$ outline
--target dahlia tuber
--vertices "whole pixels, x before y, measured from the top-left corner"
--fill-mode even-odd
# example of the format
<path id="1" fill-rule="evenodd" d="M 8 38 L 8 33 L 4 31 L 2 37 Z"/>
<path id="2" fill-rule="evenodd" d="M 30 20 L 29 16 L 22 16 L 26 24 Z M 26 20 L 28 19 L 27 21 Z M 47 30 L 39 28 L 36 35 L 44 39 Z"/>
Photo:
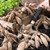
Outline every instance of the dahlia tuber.
<path id="1" fill-rule="evenodd" d="M 15 50 L 24 50 L 27 44 L 25 43 L 27 42 L 21 42 L 20 44 L 19 42 L 18 48 Z M 21 48 L 21 46 L 22 46 L 22 47 Z"/>
<path id="2" fill-rule="evenodd" d="M 43 43 L 46 47 L 48 47 L 48 43 L 46 39 L 46 37 L 45 39 L 42 35 L 40 36 Z"/>
<path id="3" fill-rule="evenodd" d="M 40 44 L 38 40 L 36 35 L 35 38 L 35 46 L 37 49 L 40 45 Z"/>
<path id="4" fill-rule="evenodd" d="M 8 41 L 8 50 L 12 50 L 12 42 L 10 41 Z"/>
<path id="5" fill-rule="evenodd" d="M 22 20 L 18 17 L 16 17 L 16 21 L 19 22 L 17 23 L 21 25 L 22 24 Z"/>
<path id="6" fill-rule="evenodd" d="M 7 50 L 7 46 L 8 42 L 7 38 L 5 37 L 3 41 L 3 44 L 0 48 L 0 50 Z"/>

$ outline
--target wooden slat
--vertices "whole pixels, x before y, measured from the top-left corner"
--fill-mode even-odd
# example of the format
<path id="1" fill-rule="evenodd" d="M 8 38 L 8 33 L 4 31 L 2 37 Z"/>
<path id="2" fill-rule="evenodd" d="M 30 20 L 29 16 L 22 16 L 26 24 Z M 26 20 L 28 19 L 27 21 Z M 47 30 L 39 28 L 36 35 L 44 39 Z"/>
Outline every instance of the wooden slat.
<path id="1" fill-rule="evenodd" d="M 27 2 L 30 3 L 34 3 L 39 4 L 43 2 L 45 0 L 23 0 L 23 3 Z"/>

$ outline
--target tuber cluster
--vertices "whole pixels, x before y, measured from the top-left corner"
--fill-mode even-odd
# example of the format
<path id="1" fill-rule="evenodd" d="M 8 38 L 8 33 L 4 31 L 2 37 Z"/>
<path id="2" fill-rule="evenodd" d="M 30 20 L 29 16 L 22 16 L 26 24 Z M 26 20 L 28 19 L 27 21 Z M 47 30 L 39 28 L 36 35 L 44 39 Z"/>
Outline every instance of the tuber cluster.
<path id="1" fill-rule="evenodd" d="M 32 23 L 31 25 L 32 18 L 33 18 L 35 13 L 37 9 L 35 8 L 35 4 L 33 3 L 28 4 L 27 1 L 24 6 L 15 8 L 14 10 L 9 12 L 6 16 L 0 17 L 0 38 L 1 36 L 0 43 L 3 36 L 4 37 L 4 41 L 3 39 L 2 43 L 0 47 L 0 50 L 13 50 L 12 48 L 15 47 L 15 49 L 14 50 L 24 50 L 29 48 L 30 46 L 30 49 L 38 48 L 37 49 L 43 44 L 45 47 L 48 47 L 49 43 L 47 42 L 50 42 L 50 37 L 44 33 L 42 33 L 39 31 L 39 27 L 43 24 L 43 25 L 45 29 L 49 29 L 50 23 L 50 18 L 46 17 L 48 16 L 40 15 L 40 16 L 38 20 L 36 21 L 34 21 L 34 26 Z M 32 26 L 35 28 L 34 30 L 32 27 Z M 14 45 L 12 44 L 15 43 Z"/>

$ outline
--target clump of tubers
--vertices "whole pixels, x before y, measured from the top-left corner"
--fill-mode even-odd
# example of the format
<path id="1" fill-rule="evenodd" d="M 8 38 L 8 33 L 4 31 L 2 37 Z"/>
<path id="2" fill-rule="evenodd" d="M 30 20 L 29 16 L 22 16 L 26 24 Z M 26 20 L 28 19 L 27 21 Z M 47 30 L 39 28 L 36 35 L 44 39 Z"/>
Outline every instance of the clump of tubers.
<path id="1" fill-rule="evenodd" d="M 45 28 L 46 29 L 50 28 L 47 26 L 50 25 L 50 18 L 46 17 L 48 16 L 40 15 L 40 17 L 36 22 L 35 20 L 34 25 L 29 23 L 32 21 L 32 17 L 33 18 L 35 13 L 37 9 L 35 8 L 35 4 L 33 3 L 28 4 L 27 1 L 24 6 L 15 8 L 15 9 L 8 13 L 6 16 L 0 17 L 0 37 L 2 37 L 3 35 L 4 39 L 2 43 L 2 47 L 1 45 L 0 50 L 12 50 L 13 42 L 17 43 L 16 44 L 16 49 L 13 50 L 24 50 L 29 48 L 30 46 L 30 50 L 31 49 L 35 47 L 38 49 L 40 46 L 40 45 L 44 44 L 44 46 L 48 47 L 48 42 L 50 42 L 50 37 L 44 33 L 39 32 L 38 27 L 42 25 L 42 23 Z M 35 29 L 33 31 L 32 27 L 33 25 Z"/>
<path id="2" fill-rule="evenodd" d="M 38 29 L 38 27 L 42 25 L 42 23 L 45 29 L 49 29 L 48 25 L 49 27 L 50 25 L 50 18 L 46 17 L 48 16 L 41 15 L 40 19 L 39 19 L 35 22 L 35 26 L 34 26 L 37 31 Z"/>
<path id="3" fill-rule="evenodd" d="M 38 31 L 32 30 L 32 28 L 30 27 L 31 26 L 31 24 L 28 24 L 28 25 L 22 27 L 24 29 L 20 33 L 22 35 L 23 34 L 24 38 L 26 38 L 27 39 L 28 38 L 28 40 L 29 40 L 28 43 L 31 46 L 31 45 L 37 48 L 40 46 L 40 44 L 44 44 L 46 47 L 48 47 L 48 42 L 50 42 L 50 38 L 47 35 Z M 33 41 L 30 43 L 29 41 Z M 34 45 L 31 44 L 34 44 Z M 26 29 L 26 28 L 28 28 Z M 28 29 L 29 28 L 29 29 Z M 31 29 L 30 28 L 31 28 Z M 21 36 L 22 37 L 22 36 Z M 27 38 L 26 37 L 27 37 Z M 30 39 L 29 39 L 30 38 Z"/>

